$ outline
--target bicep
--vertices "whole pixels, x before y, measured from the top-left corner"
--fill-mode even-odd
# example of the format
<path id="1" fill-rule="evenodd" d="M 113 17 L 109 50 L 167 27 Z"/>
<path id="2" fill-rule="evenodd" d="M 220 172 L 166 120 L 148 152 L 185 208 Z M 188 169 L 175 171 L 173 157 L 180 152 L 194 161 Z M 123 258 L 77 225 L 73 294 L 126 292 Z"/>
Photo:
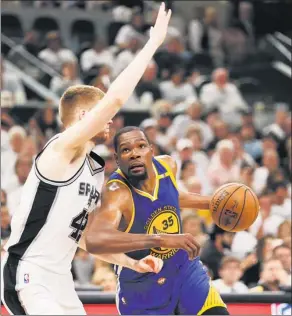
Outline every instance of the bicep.
<path id="1" fill-rule="evenodd" d="M 90 222 L 88 231 L 90 232 L 102 229 L 109 228 L 114 229 L 118 229 L 122 216 L 122 206 L 120 200 L 116 198 L 113 194 L 105 193 L 102 197 L 101 202 L 101 206 L 95 210 L 93 214 Z"/>

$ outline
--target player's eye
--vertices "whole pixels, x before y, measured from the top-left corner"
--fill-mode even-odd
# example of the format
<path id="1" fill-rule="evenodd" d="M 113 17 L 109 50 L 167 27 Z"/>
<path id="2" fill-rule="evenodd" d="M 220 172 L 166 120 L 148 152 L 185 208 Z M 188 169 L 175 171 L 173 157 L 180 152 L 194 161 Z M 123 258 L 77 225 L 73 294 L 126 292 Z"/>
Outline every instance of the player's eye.
<path id="1" fill-rule="evenodd" d="M 142 148 L 142 149 L 146 147 L 146 145 L 144 144 L 140 144 L 140 148 Z"/>
<path id="2" fill-rule="evenodd" d="M 127 148 L 123 148 L 122 151 L 122 153 L 128 153 L 129 151 L 129 149 Z"/>

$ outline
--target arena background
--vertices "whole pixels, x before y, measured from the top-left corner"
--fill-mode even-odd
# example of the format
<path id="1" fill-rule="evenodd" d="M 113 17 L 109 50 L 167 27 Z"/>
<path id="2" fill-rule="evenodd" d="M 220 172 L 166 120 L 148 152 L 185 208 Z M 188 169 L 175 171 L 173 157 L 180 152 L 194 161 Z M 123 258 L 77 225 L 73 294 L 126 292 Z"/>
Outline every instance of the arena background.
<path id="1" fill-rule="evenodd" d="M 167 39 L 147 69 L 134 94 L 114 120 L 112 133 L 126 125 L 143 126 L 157 154 L 168 154 L 176 158 L 179 166 L 178 181 L 180 187 L 196 193 L 211 194 L 219 186 L 227 182 L 242 182 L 251 187 L 259 197 L 261 208 L 259 217 L 248 232 L 227 233 L 215 228 L 208 214 L 201 210 L 182 210 L 184 231 L 192 233 L 202 244 L 201 259 L 229 307 L 231 314 L 291 315 L 291 65 L 292 1 L 165 1 L 173 12 Z M 113 80 L 131 61 L 147 39 L 149 27 L 154 20 L 159 2 L 135 0 L 106 1 L 58 0 L 22 1 L 2 1 L 1 21 L 1 251 L 10 233 L 10 222 L 20 197 L 22 188 L 32 165 L 33 158 L 51 136 L 63 130 L 57 114 L 58 99 L 67 87 L 82 83 L 96 86 L 105 91 Z M 77 290 L 89 314 L 115 314 L 114 297 L 116 282 L 112 267 L 79 250 L 76 254 L 72 267 Z M 116 168 L 111 140 L 105 145 L 99 147 L 99 153 L 106 161 L 106 177 Z M 2 314 L 7 313 L 2 306 Z"/>

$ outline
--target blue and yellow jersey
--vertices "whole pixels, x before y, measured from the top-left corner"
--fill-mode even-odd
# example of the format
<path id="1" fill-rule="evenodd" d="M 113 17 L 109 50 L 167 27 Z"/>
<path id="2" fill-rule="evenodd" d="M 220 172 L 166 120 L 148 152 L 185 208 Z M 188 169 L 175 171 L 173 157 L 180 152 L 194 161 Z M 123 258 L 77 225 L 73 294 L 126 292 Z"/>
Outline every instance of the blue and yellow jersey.
<path id="1" fill-rule="evenodd" d="M 127 180 L 120 169 L 116 170 L 110 177 L 108 183 L 117 181 L 127 186 L 130 191 L 132 196 L 133 210 L 131 221 L 125 231 L 134 234 L 178 234 L 182 233 L 182 227 L 180 215 L 179 198 L 176 181 L 170 166 L 163 160 L 159 158 L 153 158 L 153 165 L 156 175 L 156 183 L 153 195 L 133 187 Z M 164 260 L 164 273 L 172 273 L 174 268 L 182 266 L 188 259 L 187 253 L 180 249 L 155 248 L 127 253 L 128 256 L 135 259 L 141 259 L 149 254 Z M 116 267 L 116 272 L 120 279 L 129 280 L 135 280 L 146 276 L 129 269 Z M 147 277 L 151 277 L 150 273 Z"/>

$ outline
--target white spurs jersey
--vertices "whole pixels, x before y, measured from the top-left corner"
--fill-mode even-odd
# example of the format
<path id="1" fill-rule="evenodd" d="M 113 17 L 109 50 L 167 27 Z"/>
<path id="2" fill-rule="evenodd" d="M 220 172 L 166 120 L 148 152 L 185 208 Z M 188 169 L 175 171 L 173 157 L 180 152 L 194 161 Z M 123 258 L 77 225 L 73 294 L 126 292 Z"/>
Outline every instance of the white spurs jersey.
<path id="1" fill-rule="evenodd" d="M 20 204 L 12 219 L 11 226 L 12 230 L 10 238 L 5 246 L 5 250 L 9 252 L 9 256 L 13 256 L 17 259 L 27 261 L 42 267 L 55 273 L 64 274 L 70 272 L 71 264 L 83 231 L 87 223 L 88 215 L 96 206 L 99 200 L 104 178 L 104 168 L 105 164 L 104 160 L 92 151 L 86 158 L 80 168 L 73 177 L 66 181 L 51 181 L 40 174 L 36 165 L 36 162 L 41 153 L 37 156 L 23 189 Z M 49 141 L 43 150 L 54 140 L 59 136 L 57 135 Z"/>

